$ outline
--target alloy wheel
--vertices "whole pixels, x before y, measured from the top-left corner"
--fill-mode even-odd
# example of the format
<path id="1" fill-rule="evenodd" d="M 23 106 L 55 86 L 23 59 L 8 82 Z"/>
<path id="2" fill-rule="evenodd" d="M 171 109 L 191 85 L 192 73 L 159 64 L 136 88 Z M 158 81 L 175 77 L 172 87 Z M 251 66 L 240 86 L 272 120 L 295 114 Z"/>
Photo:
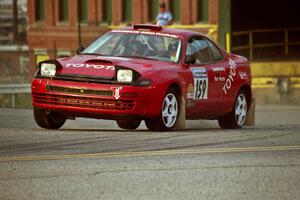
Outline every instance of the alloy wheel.
<path id="1" fill-rule="evenodd" d="M 236 121 L 239 126 L 242 126 L 244 123 L 246 118 L 247 112 L 247 103 L 246 96 L 242 93 L 241 92 L 237 98 L 235 108 L 235 115 Z"/>
<path id="2" fill-rule="evenodd" d="M 165 96 L 162 107 L 162 117 L 164 125 L 169 128 L 173 126 L 176 122 L 178 115 L 178 104 L 177 99 L 174 94 L 170 93 Z"/>

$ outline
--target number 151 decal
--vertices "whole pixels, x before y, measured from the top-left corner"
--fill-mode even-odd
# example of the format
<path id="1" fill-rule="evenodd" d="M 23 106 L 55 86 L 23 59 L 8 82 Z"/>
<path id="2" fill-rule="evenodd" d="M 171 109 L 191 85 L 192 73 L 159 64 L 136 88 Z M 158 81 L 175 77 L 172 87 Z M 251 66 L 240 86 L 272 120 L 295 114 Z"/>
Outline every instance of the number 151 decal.
<path id="1" fill-rule="evenodd" d="M 208 78 L 206 69 L 204 67 L 201 67 L 197 68 L 193 68 L 192 71 L 194 79 L 194 98 L 195 100 L 200 99 L 207 99 L 208 89 Z"/>

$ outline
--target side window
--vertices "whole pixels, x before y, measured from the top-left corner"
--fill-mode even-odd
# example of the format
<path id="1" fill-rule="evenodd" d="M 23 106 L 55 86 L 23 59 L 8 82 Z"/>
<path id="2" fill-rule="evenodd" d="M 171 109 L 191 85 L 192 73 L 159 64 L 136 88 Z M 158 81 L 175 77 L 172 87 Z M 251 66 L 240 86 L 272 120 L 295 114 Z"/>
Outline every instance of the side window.
<path id="1" fill-rule="evenodd" d="M 223 56 L 221 52 L 216 46 L 215 44 L 214 44 L 210 41 L 208 41 L 209 46 L 213 55 L 213 57 L 215 61 L 223 59 Z"/>
<path id="2" fill-rule="evenodd" d="M 189 56 L 194 58 L 195 62 L 192 64 L 200 64 L 209 63 L 214 61 L 214 58 L 210 49 L 209 44 L 206 39 L 202 38 L 193 38 L 195 39 L 191 39 L 188 43 L 186 54 L 187 58 Z"/>

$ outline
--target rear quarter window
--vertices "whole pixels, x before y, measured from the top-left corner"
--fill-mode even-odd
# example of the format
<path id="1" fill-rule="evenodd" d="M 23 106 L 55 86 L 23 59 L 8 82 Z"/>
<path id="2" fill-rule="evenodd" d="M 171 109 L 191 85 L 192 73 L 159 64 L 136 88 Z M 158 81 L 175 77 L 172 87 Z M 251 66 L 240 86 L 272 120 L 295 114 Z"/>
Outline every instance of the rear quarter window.
<path id="1" fill-rule="evenodd" d="M 211 51 L 215 62 L 216 61 L 223 59 L 223 55 L 219 48 L 214 44 L 210 41 L 209 40 L 207 41 L 211 50 Z"/>

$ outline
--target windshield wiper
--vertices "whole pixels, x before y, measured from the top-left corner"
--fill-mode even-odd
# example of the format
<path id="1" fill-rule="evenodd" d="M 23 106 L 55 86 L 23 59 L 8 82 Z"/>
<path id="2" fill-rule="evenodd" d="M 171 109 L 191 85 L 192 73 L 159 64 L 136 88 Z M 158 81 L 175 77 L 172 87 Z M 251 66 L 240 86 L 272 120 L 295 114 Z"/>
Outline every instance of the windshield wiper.
<path id="1" fill-rule="evenodd" d="M 133 58 L 141 59 L 152 60 L 157 60 L 159 59 L 145 57 L 135 56 L 117 56 L 115 57 L 120 57 Z"/>
<path id="2" fill-rule="evenodd" d="M 103 56 L 105 55 L 94 53 L 80 53 L 80 55 L 94 55 L 99 56 Z"/>
<path id="3" fill-rule="evenodd" d="M 158 60 L 159 62 L 159 59 L 145 57 L 135 56 L 122 56 L 120 55 L 116 56 L 110 55 L 106 55 L 94 53 L 82 53 L 79 55 L 89 55 L 102 56 L 117 57 L 133 58 L 141 59 L 152 60 Z"/>

